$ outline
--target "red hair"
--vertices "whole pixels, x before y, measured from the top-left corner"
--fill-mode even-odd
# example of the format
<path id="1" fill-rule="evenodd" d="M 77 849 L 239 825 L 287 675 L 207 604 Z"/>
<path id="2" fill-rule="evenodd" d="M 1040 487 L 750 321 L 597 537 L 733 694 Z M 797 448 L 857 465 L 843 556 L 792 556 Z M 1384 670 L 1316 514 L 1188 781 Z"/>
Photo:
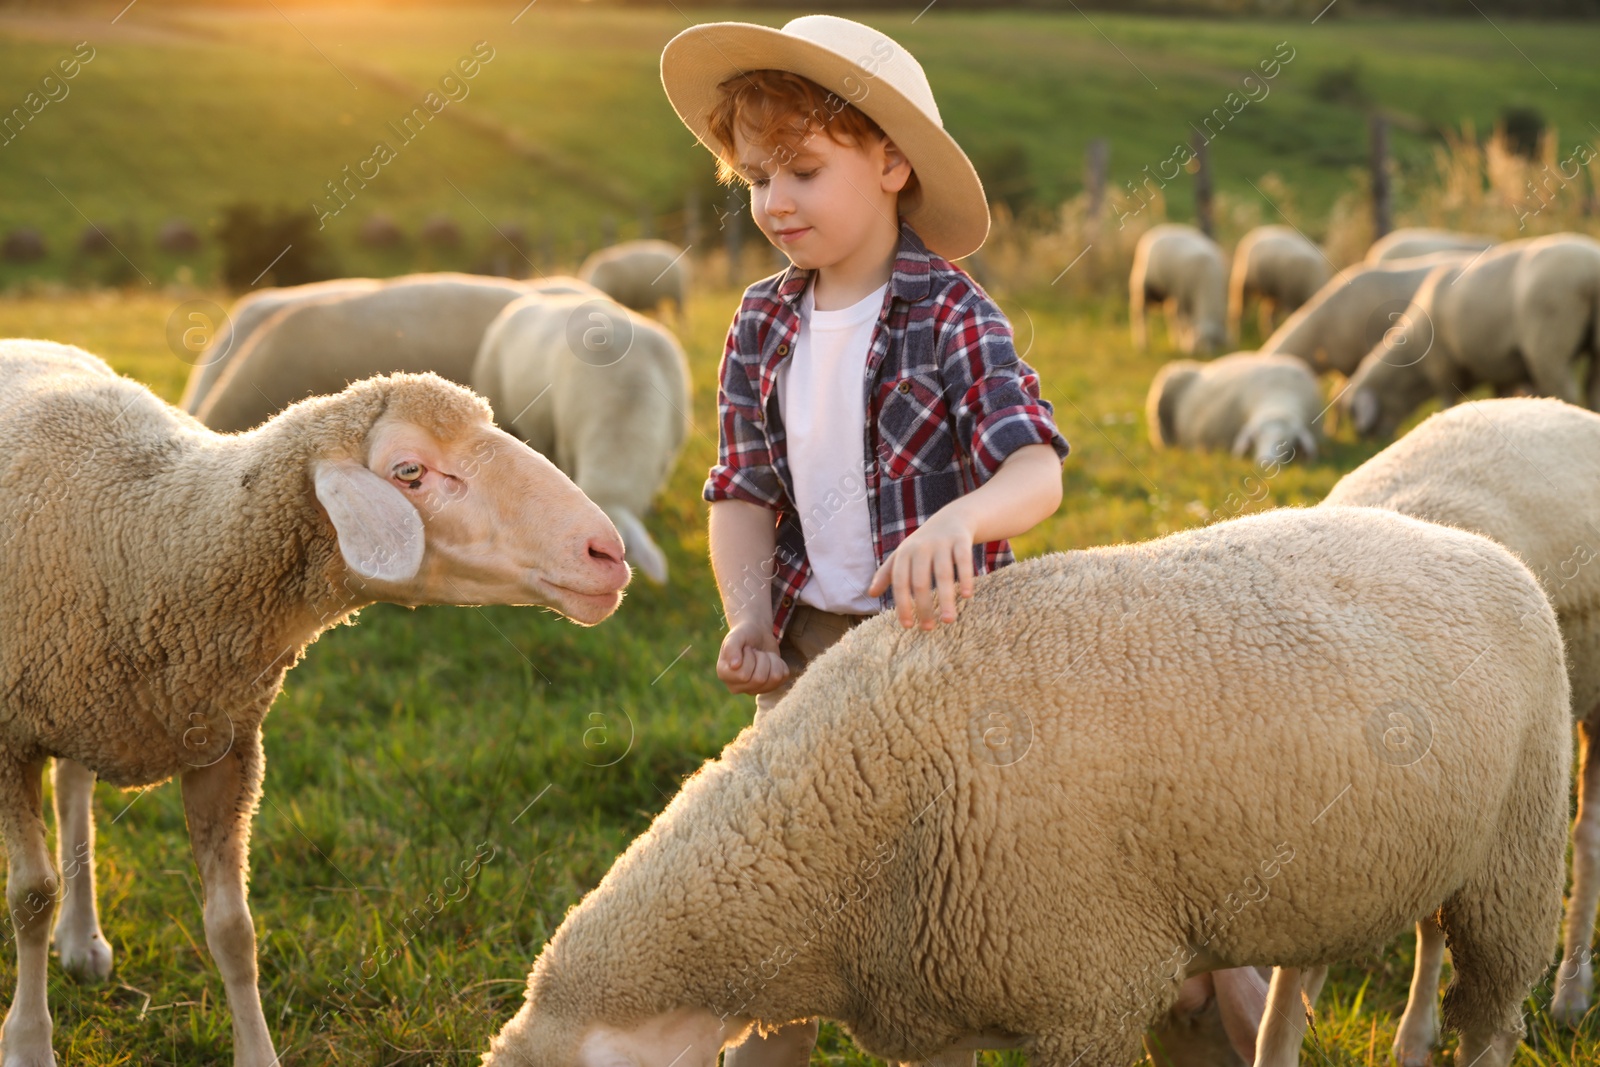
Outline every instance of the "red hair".
<path id="1" fill-rule="evenodd" d="M 744 133 L 749 143 L 773 150 L 768 162 L 787 163 L 816 132 L 825 132 L 835 143 L 851 148 L 864 145 L 870 139 L 883 142 L 889 137 L 875 121 L 851 103 L 809 79 L 789 71 L 762 69 L 735 75 L 718 85 L 722 95 L 708 116 L 708 132 L 716 146 L 718 184 L 747 182 L 736 154 L 735 130 Z M 915 194 L 919 181 L 914 171 L 899 195 L 906 197 Z"/>

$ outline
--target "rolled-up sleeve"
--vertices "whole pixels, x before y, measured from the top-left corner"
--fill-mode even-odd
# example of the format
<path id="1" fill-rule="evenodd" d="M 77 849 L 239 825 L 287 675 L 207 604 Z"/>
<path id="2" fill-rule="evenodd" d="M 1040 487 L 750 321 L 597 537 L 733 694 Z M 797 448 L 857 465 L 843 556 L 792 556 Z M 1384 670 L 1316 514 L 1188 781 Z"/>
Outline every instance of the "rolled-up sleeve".
<path id="1" fill-rule="evenodd" d="M 1040 397 L 1038 374 L 1020 358 L 1014 347 L 1012 328 L 1001 311 L 992 301 L 974 292 L 941 330 L 941 363 L 961 444 L 971 460 L 977 484 L 985 483 L 1014 451 L 1031 444 L 1050 444 L 1060 460 L 1068 456 L 1069 446 L 1054 422 L 1052 405 Z"/>
<path id="2" fill-rule="evenodd" d="M 703 488 L 703 498 L 708 501 L 740 499 L 779 511 L 785 498 L 781 482 L 773 465 L 771 453 L 762 422 L 759 395 L 738 349 L 738 317 L 728 332 L 719 369 L 718 411 L 720 427 L 718 461 L 710 470 Z"/>

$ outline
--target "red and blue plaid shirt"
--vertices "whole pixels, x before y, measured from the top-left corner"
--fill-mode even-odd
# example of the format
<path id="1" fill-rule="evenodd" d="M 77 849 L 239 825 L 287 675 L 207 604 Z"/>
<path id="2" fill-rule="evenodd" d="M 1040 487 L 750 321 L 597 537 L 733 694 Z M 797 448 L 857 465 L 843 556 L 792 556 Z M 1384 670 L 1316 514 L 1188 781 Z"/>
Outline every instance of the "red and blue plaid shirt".
<path id="1" fill-rule="evenodd" d="M 896 259 L 867 357 L 863 481 L 878 564 L 942 507 L 987 481 L 1011 453 L 1029 444 L 1049 443 L 1063 459 L 1069 446 L 1054 424 L 1052 404 L 1040 398 L 1037 375 L 1017 354 L 1009 321 L 976 282 L 957 266 L 929 251 L 903 217 Z M 775 509 L 777 530 L 774 570 L 750 584 L 734 579 L 745 595 L 770 588 L 776 636 L 782 637 L 810 572 L 788 459 L 776 387 L 778 369 L 791 353 L 800 327 L 799 301 L 814 271 L 791 266 L 748 287 L 729 330 L 719 371 L 720 454 L 702 490 L 706 501 L 740 499 Z M 1015 560 L 1007 540 L 1001 540 L 974 546 L 974 573 L 986 573 Z M 892 590 L 879 597 L 883 609 L 892 607 Z"/>

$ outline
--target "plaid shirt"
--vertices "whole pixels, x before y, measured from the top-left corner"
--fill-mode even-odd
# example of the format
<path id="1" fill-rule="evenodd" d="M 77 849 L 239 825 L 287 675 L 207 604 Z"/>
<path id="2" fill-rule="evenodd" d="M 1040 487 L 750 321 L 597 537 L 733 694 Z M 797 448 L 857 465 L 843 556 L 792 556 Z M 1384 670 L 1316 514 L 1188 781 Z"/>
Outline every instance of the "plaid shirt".
<path id="1" fill-rule="evenodd" d="M 1009 321 L 976 282 L 957 266 L 929 251 L 903 217 L 896 260 L 867 358 L 863 481 L 878 564 L 942 507 L 987 481 L 1011 453 L 1027 445 L 1048 442 L 1063 459 L 1069 446 L 1054 424 L 1052 405 L 1040 398 L 1037 375 L 1015 352 Z M 702 489 L 707 501 L 740 499 L 776 510 L 775 572 L 760 584 L 771 589 L 775 634 L 781 638 L 810 574 L 776 391 L 777 371 L 792 350 L 800 327 L 799 302 L 814 271 L 791 266 L 748 287 L 729 330 L 719 371 L 720 454 Z M 974 573 L 986 573 L 1015 560 L 1007 540 L 1001 540 L 974 546 Z M 879 597 L 882 609 L 892 607 L 892 590 Z"/>

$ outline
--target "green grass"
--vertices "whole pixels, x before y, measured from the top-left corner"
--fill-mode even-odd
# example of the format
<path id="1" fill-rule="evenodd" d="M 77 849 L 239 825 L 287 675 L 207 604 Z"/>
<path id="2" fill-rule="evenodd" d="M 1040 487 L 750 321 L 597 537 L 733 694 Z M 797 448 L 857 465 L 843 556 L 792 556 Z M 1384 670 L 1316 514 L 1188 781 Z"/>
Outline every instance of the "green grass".
<path id="1" fill-rule="evenodd" d="M 607 215 L 620 235 L 632 234 L 644 209 L 670 230 L 691 186 L 710 194 L 710 158 L 676 119 L 659 84 L 660 48 L 691 22 L 742 18 L 780 25 L 791 13 L 714 8 L 605 8 L 539 3 L 516 20 L 500 6 L 433 11 L 294 8 L 292 24 L 273 10 L 210 13 L 137 6 L 114 28 L 108 18 L 45 26 L 0 16 L 0 112 L 9 112 L 80 36 L 97 48 L 62 100 L 47 105 L 0 154 L 0 232 L 25 223 L 45 229 L 55 250 L 44 264 L 0 267 L 0 286 L 36 276 L 157 285 L 188 265 L 204 281 L 216 267 L 214 251 L 186 258 L 157 251 L 153 239 L 160 222 L 176 215 L 205 227 L 234 199 L 300 206 L 328 200 L 325 185 L 389 140 L 398 154 L 324 231 L 346 274 L 479 265 L 508 254 L 490 224 L 520 223 L 539 245 L 546 231 L 558 256 L 595 246 Z M 1111 139 L 1111 188 L 1142 182 L 1283 41 L 1295 56 L 1215 137 L 1211 150 L 1218 193 L 1259 199 L 1251 184 L 1275 171 L 1294 193 L 1285 209 L 1316 234 L 1329 207 L 1366 163 L 1366 126 L 1362 107 L 1324 91 L 1326 75 L 1356 67 L 1355 86 L 1394 117 L 1393 151 L 1401 169 L 1397 207 L 1405 209 L 1412 177 L 1429 174 L 1438 131 L 1470 120 L 1485 133 L 1505 105 L 1535 104 L 1561 132 L 1561 155 L 1595 134 L 1587 104 L 1600 90 L 1597 25 L 1506 22 L 1499 31 L 1486 21 L 1340 20 L 1231 21 L 1044 12 L 950 13 L 934 5 L 926 14 L 878 12 L 870 20 L 910 48 L 928 70 L 946 125 L 994 188 L 1029 189 L 1034 206 L 1050 206 L 1081 189 L 1084 148 L 1094 136 Z M 450 214 L 466 232 L 462 249 L 379 254 L 358 247 L 354 230 L 374 210 L 393 214 L 411 234 L 430 214 Z M 480 39 L 496 51 L 458 102 L 407 145 L 388 131 Z M 111 226 L 130 261 L 75 252 L 86 217 Z M 1183 175 L 1166 187 L 1173 217 L 1191 215 L 1190 177 Z M 532 157 L 512 151 L 507 135 L 532 148 Z"/>
<path id="2" fill-rule="evenodd" d="M 664 590 L 636 580 L 616 617 L 585 630 L 539 610 L 374 607 L 323 637 L 294 671 L 266 726 L 266 795 L 254 824 L 251 901 L 260 937 L 261 986 L 284 1064 L 471 1064 L 520 1002 L 522 981 L 539 948 L 560 920 L 692 771 L 748 723 L 754 702 L 727 694 L 713 677 L 719 610 L 705 555 L 705 510 L 697 492 L 714 452 L 714 366 L 738 292 L 724 287 L 695 293 L 688 335 L 698 427 L 650 524 L 669 555 L 673 578 Z M 1060 513 L 1018 542 L 1020 555 L 1139 539 L 1264 506 L 1311 503 L 1376 448 L 1337 435 L 1325 463 L 1287 468 L 1260 490 L 1252 464 L 1224 456 L 1153 451 L 1141 413 L 1145 385 L 1169 352 L 1132 353 L 1123 309 L 1110 302 L 1063 307 L 997 293 L 1073 447 Z M 118 968 L 110 986 L 81 988 L 52 968 L 51 995 L 64 1062 L 95 1067 L 229 1062 L 231 1035 L 220 980 L 205 951 L 196 876 L 188 853 L 179 790 L 171 783 L 142 794 L 98 787 L 100 900 Z M 0 302 L 0 336 L 34 335 L 85 344 L 172 399 L 187 369 L 166 350 L 165 321 L 177 298 L 108 294 Z M 1411 973 L 1409 937 L 1334 969 L 1306 1061 L 1339 1066 L 1383 1063 Z M 1534 1027 L 1536 1046 L 1519 1054 L 1520 1067 L 1596 1063 L 1600 1048 L 1594 1023 L 1577 1040 L 1541 1020 Z M 485 841 L 495 850 L 464 896 L 432 913 L 427 895 L 461 894 L 447 882 Z M 862 1064 L 868 1061 L 829 1024 L 816 1062 Z M 14 987 L 14 959 L 0 951 L 0 991 Z M 985 1054 L 986 1063 L 1018 1067 L 1017 1054 Z"/>

